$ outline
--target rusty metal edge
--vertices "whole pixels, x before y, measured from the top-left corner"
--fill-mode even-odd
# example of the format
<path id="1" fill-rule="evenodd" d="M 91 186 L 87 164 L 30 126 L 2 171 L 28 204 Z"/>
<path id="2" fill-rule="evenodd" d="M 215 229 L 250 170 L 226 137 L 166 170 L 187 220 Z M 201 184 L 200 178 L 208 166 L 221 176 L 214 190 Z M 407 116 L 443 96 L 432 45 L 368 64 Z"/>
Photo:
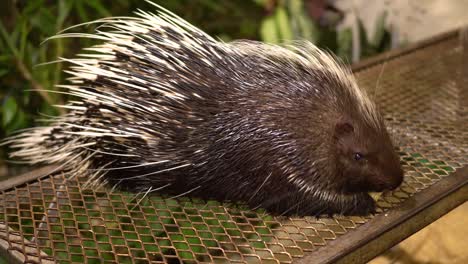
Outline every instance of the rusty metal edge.
<path id="1" fill-rule="evenodd" d="M 414 51 L 420 49 L 439 43 L 445 41 L 449 39 L 458 37 L 463 28 L 458 28 L 425 40 L 424 40 L 398 48 L 376 55 L 353 64 L 350 67 L 353 72 L 358 72 L 364 70 L 368 68 L 382 63 L 386 61 L 392 60 L 405 55 Z"/>
<path id="2" fill-rule="evenodd" d="M 47 176 L 56 171 L 61 167 L 57 165 L 49 165 L 18 175 L 10 178 L 6 180 L 0 181 L 0 192 L 3 192 L 7 190 L 11 189 L 15 187 Z"/>
<path id="3" fill-rule="evenodd" d="M 378 215 L 363 225 L 343 235 L 337 240 L 331 241 L 324 247 L 319 248 L 315 251 L 310 253 L 306 253 L 304 257 L 295 261 L 295 263 L 364 263 L 372 259 L 421 229 L 468 200 L 468 166 L 464 166 L 445 178 L 407 199 L 394 209 Z"/>

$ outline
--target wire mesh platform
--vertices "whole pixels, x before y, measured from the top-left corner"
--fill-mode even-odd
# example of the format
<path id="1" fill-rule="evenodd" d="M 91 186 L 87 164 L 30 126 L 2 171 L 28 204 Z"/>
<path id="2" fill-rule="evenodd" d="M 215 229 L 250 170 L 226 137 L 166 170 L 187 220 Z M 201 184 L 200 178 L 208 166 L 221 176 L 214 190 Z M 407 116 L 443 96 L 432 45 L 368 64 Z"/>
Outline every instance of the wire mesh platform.
<path id="1" fill-rule="evenodd" d="M 67 175 L 51 172 L 54 167 L 47 167 L 0 183 L 0 253 L 12 263 L 252 263 L 308 263 L 363 262 L 371 259 L 467 200 L 468 190 L 468 40 L 456 31 L 404 49 L 390 52 L 354 66 L 359 83 L 374 95 L 385 116 L 388 126 L 398 146 L 405 173 L 404 183 L 396 190 L 381 197 L 378 202 L 378 215 L 365 217 L 301 218 L 272 217 L 261 210 L 251 211 L 241 204 L 208 201 L 187 197 L 172 199 L 160 196 L 141 198 L 129 193 L 111 192 L 105 189 L 82 190 L 83 178 L 67 179 Z"/>

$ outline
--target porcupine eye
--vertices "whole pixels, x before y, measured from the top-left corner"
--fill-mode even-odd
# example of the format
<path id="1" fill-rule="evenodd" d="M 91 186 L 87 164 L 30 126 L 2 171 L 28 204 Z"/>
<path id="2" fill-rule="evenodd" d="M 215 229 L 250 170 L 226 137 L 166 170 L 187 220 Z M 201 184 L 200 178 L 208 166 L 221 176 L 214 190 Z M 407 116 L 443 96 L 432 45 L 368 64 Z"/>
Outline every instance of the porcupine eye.
<path id="1" fill-rule="evenodd" d="M 357 152 L 353 154 L 353 158 L 357 161 L 360 161 L 365 159 L 364 155 L 361 153 Z"/>

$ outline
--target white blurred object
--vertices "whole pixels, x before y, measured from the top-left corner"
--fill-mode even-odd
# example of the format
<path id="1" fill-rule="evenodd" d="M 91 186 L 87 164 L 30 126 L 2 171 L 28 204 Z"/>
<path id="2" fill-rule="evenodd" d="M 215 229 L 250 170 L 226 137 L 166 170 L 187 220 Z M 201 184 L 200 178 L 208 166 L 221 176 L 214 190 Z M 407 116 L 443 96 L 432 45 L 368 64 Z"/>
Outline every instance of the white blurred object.
<path id="1" fill-rule="evenodd" d="M 439 34 L 468 24 L 468 0 L 421 0 L 417 1 L 411 0 L 377 0 L 373 1 L 365 0 L 331 0 L 334 6 L 344 12 L 345 16 L 340 28 L 352 27 L 353 32 L 357 32 L 357 17 L 361 19 L 368 34 L 372 37 L 374 33 L 377 19 L 385 12 L 387 13 L 387 25 L 392 35 L 392 47 L 396 47 L 403 43 L 414 42 L 432 37 Z M 358 60 L 360 51 L 356 48 L 353 51 L 353 61 Z M 359 40 L 358 34 L 354 34 L 354 43 Z M 352 45 L 355 47 L 359 45 Z"/>

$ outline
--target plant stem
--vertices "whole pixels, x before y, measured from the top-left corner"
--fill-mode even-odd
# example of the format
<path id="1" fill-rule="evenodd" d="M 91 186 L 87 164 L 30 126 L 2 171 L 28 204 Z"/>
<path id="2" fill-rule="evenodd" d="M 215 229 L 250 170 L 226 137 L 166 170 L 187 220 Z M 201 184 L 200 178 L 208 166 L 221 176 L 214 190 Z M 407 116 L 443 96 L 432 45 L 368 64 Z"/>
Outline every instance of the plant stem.
<path id="1" fill-rule="evenodd" d="M 29 71 L 22 61 L 16 58 L 15 62 L 18 70 L 21 74 L 23 78 L 30 82 L 33 89 L 34 90 L 39 93 L 39 94 L 48 104 L 53 105 L 53 100 L 45 90 L 41 84 L 39 83 L 34 79 Z M 65 110 L 61 108 L 57 108 L 60 113 L 60 114 L 64 114 Z"/>
<path id="2" fill-rule="evenodd" d="M 15 47 L 10 38 L 5 28 L 0 21 L 0 32 L 3 38 L 14 57 L 16 66 L 18 70 L 21 74 L 23 78 L 30 82 L 32 87 L 48 104 L 53 105 L 54 103 L 52 99 L 49 95 L 44 89 L 41 84 L 36 81 L 24 63 L 21 59 L 21 56 L 19 52 Z M 60 114 L 64 114 L 65 110 L 61 108 L 57 108 Z"/>

